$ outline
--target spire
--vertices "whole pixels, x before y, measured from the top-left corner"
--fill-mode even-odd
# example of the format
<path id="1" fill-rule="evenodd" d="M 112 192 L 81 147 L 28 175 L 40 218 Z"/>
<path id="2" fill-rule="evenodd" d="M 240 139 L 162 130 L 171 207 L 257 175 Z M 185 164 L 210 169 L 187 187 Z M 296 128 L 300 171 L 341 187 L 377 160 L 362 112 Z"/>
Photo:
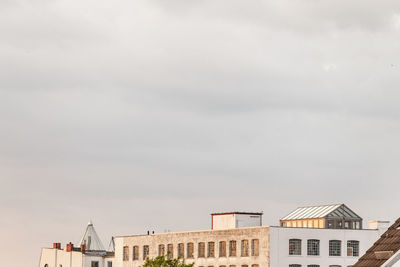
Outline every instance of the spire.
<path id="1" fill-rule="evenodd" d="M 94 227 L 92 221 L 90 221 L 87 226 L 86 230 L 80 242 L 80 245 L 85 245 L 86 250 L 89 251 L 105 251 L 104 247 L 99 237 L 96 232 Z"/>

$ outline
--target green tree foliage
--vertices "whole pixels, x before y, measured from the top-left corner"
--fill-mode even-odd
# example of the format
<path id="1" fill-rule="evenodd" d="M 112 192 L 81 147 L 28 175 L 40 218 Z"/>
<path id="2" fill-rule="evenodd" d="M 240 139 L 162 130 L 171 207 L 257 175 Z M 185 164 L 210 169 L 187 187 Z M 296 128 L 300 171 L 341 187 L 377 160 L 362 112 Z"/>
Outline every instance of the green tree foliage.
<path id="1" fill-rule="evenodd" d="M 144 267 L 193 267 L 194 265 L 194 263 L 188 264 L 185 263 L 183 259 L 177 258 L 173 259 L 169 259 L 164 256 L 158 256 L 157 258 L 151 259 L 147 258 L 143 266 Z"/>

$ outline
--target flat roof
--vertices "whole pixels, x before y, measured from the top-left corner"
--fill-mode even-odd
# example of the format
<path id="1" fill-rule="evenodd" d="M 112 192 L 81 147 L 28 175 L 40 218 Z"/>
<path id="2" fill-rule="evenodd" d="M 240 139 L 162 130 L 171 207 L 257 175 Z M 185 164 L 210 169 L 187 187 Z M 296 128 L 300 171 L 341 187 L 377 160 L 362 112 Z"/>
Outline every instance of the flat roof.
<path id="1" fill-rule="evenodd" d="M 233 214 L 250 215 L 263 215 L 263 212 L 246 212 L 234 211 L 232 212 L 225 212 L 215 213 L 211 213 L 211 215 L 226 215 Z"/>

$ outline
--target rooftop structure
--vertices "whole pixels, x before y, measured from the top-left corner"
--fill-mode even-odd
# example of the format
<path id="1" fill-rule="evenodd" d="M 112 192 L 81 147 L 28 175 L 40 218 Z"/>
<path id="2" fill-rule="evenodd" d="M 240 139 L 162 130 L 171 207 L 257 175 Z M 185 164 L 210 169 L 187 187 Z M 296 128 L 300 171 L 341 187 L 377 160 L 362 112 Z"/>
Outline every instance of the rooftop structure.
<path id="1" fill-rule="evenodd" d="M 400 218 L 392 225 L 388 229 L 372 247 L 364 254 L 354 266 L 355 267 L 363 267 L 400 266 Z"/>
<path id="2" fill-rule="evenodd" d="M 262 217 L 263 213 L 257 212 L 239 212 L 235 212 L 211 213 L 211 230 L 229 229 L 245 227 L 254 227 L 262 225 Z"/>
<path id="3" fill-rule="evenodd" d="M 97 252 L 101 253 L 103 252 L 105 253 L 106 251 L 98 235 L 97 234 L 92 222 L 89 222 L 86 229 L 84 234 L 81 239 L 80 244 L 80 245 L 84 245 L 86 251 Z"/>
<path id="4" fill-rule="evenodd" d="M 319 228 L 342 229 L 362 229 L 362 218 L 345 205 L 343 204 L 336 204 L 332 205 L 312 206 L 300 207 L 296 209 L 284 217 L 280 221 L 280 225 L 283 227 L 296 227 Z"/>

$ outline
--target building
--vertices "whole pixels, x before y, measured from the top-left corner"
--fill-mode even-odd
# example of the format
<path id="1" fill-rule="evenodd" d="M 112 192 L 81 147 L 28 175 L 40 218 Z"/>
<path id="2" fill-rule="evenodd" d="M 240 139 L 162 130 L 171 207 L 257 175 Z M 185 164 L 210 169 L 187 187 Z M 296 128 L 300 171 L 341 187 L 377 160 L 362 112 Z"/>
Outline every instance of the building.
<path id="1" fill-rule="evenodd" d="M 354 266 L 355 267 L 400 267 L 400 217 L 393 225 L 389 227 L 387 231 L 380 237 L 378 241 L 374 243 L 372 247 L 364 254 Z"/>
<path id="2" fill-rule="evenodd" d="M 82 239 L 79 245 L 84 246 L 80 251 L 66 249 L 58 253 L 71 255 L 75 253 L 82 258 L 83 265 L 73 265 L 52 265 L 47 262 L 58 262 L 54 258 L 54 249 L 43 249 L 40 267 L 107 267 L 141 267 L 147 258 L 154 258 L 162 255 L 175 258 L 182 258 L 188 263 L 194 263 L 195 267 L 340 267 L 346 267 L 354 265 L 358 260 L 377 239 L 385 225 L 378 222 L 372 222 L 369 228 L 374 229 L 363 229 L 356 222 L 363 222 L 361 218 L 344 205 L 337 205 L 305 207 L 297 209 L 281 220 L 280 226 L 262 226 L 262 213 L 252 212 L 239 212 L 217 213 L 211 214 L 211 230 L 168 233 L 161 233 L 140 235 L 118 236 L 114 238 L 115 246 L 115 253 L 106 252 L 101 246 L 97 245 L 95 249 L 90 250 L 84 247 L 94 243 L 98 244 L 96 234 L 91 234 L 91 240 L 87 237 Z M 294 215 L 300 214 L 299 209 L 306 211 L 303 215 Z M 331 219 L 333 227 L 327 227 Z M 346 228 L 346 222 L 350 222 Z"/>
<path id="3" fill-rule="evenodd" d="M 300 207 L 295 210 L 280 220 L 280 225 L 283 227 L 297 227 L 318 228 L 341 229 L 362 229 L 362 218 L 359 216 L 344 204 L 337 204 L 335 205 L 314 206 L 306 207 Z"/>
<path id="4" fill-rule="evenodd" d="M 103 244 L 98 236 L 92 223 L 90 222 L 87 227 L 83 236 L 82 237 L 78 247 L 74 247 L 72 243 L 67 244 L 63 250 L 60 243 L 54 243 L 52 248 L 42 248 L 39 267 L 113 267 L 114 251 L 105 251 Z"/>

